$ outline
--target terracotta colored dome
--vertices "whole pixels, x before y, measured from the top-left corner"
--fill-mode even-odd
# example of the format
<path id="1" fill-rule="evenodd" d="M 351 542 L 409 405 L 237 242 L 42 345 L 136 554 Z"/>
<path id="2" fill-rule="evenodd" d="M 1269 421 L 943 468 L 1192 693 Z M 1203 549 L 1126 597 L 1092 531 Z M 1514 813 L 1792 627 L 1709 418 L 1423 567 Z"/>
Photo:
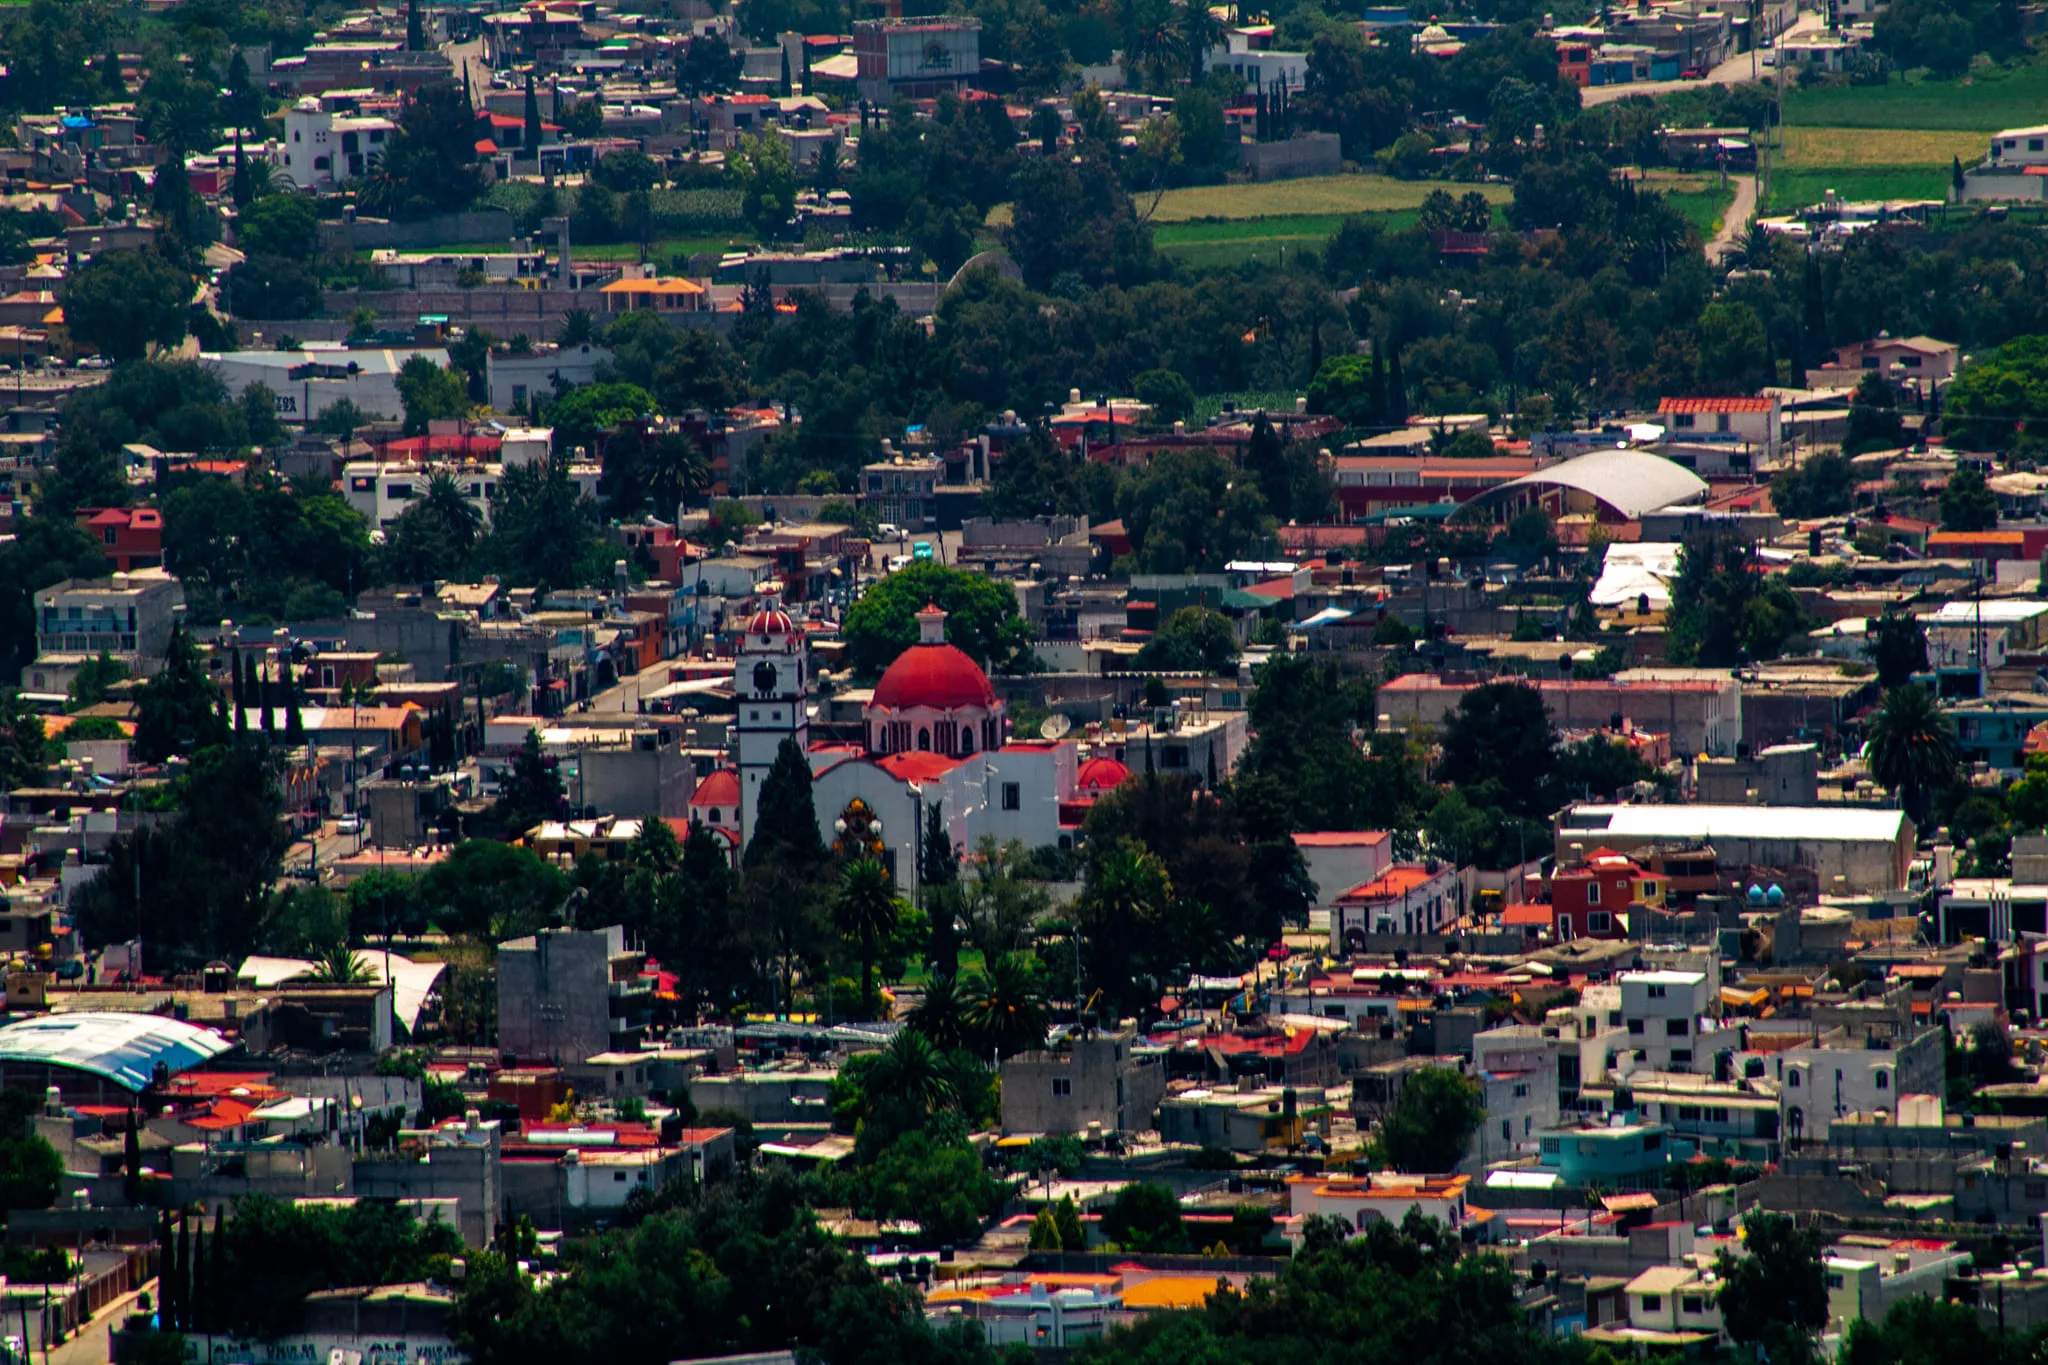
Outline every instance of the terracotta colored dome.
<path id="1" fill-rule="evenodd" d="M 789 634 L 794 632 L 795 628 L 789 616 L 781 610 L 764 610 L 756 613 L 748 622 L 745 633 L 751 635 Z"/>
<path id="2" fill-rule="evenodd" d="M 693 794 L 690 801 L 691 806 L 710 807 L 734 806 L 740 804 L 740 792 L 738 776 L 733 770 L 721 767 L 705 778 Z"/>
<path id="3" fill-rule="evenodd" d="M 998 701 L 986 674 L 967 654 L 951 644 L 920 644 L 905 651 L 883 674 L 874 691 L 871 705 L 898 710 L 920 707 L 943 710 L 967 707 L 994 709 Z"/>
<path id="4" fill-rule="evenodd" d="M 1099 792 L 1114 789 L 1132 776 L 1131 770 L 1123 763 L 1111 757 L 1102 756 L 1093 758 L 1082 765 L 1077 773 L 1077 784 L 1081 790 Z"/>

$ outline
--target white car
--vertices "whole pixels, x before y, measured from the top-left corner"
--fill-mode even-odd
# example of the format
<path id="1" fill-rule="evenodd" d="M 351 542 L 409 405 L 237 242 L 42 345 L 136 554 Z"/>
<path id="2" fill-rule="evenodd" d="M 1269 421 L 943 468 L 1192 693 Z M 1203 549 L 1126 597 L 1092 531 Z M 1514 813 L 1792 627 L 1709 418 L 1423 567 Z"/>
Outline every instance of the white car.
<path id="1" fill-rule="evenodd" d="M 362 833 L 364 828 L 362 818 L 359 814 L 351 813 L 339 817 L 336 822 L 336 833 L 340 835 L 356 835 Z"/>

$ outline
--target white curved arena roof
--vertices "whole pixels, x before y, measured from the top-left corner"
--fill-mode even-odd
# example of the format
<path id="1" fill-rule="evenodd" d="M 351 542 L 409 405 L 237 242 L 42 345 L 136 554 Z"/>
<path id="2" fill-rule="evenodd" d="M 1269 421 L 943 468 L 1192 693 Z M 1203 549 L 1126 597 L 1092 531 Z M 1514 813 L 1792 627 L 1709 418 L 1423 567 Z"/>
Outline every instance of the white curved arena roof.
<path id="1" fill-rule="evenodd" d="M 1512 498 L 1514 490 L 1562 486 L 1591 496 L 1632 520 L 1663 507 L 1695 502 L 1706 495 L 1709 486 L 1689 470 L 1665 458 L 1635 449 L 1596 450 L 1507 482 L 1488 491 L 1478 501 L 1490 502 Z"/>

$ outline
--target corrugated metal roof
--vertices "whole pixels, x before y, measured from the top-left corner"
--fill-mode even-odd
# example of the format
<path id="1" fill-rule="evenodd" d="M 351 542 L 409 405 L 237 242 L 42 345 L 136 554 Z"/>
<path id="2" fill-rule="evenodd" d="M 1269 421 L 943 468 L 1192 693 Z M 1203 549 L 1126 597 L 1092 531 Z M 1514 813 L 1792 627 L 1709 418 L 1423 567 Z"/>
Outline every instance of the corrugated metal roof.
<path id="1" fill-rule="evenodd" d="M 119 1013 L 73 1013 L 36 1017 L 0 1027 L 0 1060 L 36 1063 L 67 1067 L 101 1076 L 137 1093 L 147 1088 L 159 1062 L 172 1074 L 188 1070 L 229 1050 L 231 1044 L 216 1031 L 162 1016 Z"/>

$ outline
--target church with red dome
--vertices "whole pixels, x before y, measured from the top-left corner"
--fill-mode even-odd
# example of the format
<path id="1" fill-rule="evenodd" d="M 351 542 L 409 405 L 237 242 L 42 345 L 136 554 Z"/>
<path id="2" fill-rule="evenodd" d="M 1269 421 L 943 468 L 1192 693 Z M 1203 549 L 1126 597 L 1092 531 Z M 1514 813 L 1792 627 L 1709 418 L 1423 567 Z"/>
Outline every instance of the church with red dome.
<path id="1" fill-rule="evenodd" d="M 735 672 L 737 762 L 742 840 L 753 825 L 755 796 L 783 738 L 793 738 L 809 753 L 820 833 L 829 846 L 856 799 L 879 825 L 885 860 L 903 890 L 915 889 L 919 837 L 931 810 L 937 809 L 957 849 L 971 850 L 985 837 L 1030 847 L 1070 844 L 1085 806 L 1131 775 L 1126 767 L 1110 757 L 1083 761 L 1074 740 L 1011 736 L 1006 706 L 983 667 L 945 637 L 946 612 L 933 603 L 917 614 L 919 639 L 887 667 L 862 707 L 862 743 L 810 743 L 803 689 L 809 664 L 802 631 L 782 612 L 757 612 L 742 637 Z"/>

